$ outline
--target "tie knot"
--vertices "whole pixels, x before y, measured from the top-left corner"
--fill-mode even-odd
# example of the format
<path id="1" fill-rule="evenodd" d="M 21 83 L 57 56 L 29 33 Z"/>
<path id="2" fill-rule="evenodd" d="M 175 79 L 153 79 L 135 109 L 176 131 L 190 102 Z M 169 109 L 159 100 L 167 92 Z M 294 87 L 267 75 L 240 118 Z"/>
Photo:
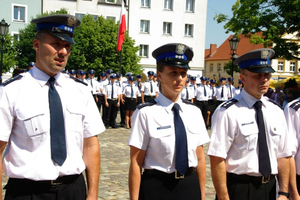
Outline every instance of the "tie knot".
<path id="1" fill-rule="evenodd" d="M 261 109 L 262 105 L 262 102 L 260 100 L 256 101 L 256 103 L 254 105 L 254 106 L 256 110 Z"/>
<path id="2" fill-rule="evenodd" d="M 54 77 L 50 77 L 48 81 L 50 85 L 54 85 L 55 79 Z"/>
<path id="3" fill-rule="evenodd" d="M 179 111 L 180 107 L 178 103 L 174 103 L 172 110 L 177 111 Z"/>

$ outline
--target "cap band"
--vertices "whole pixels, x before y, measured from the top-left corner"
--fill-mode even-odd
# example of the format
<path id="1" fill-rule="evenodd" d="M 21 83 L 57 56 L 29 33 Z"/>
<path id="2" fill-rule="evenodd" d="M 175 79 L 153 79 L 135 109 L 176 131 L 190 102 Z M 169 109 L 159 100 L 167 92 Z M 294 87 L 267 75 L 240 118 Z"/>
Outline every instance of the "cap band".
<path id="1" fill-rule="evenodd" d="M 239 68 L 245 68 L 251 66 L 255 66 L 266 65 L 270 65 L 271 63 L 270 64 L 270 59 L 268 58 L 267 60 L 255 59 L 247 60 L 239 63 Z"/>
<path id="2" fill-rule="evenodd" d="M 159 61 L 166 58 L 173 58 L 180 59 L 188 61 L 187 57 L 183 54 L 177 54 L 174 52 L 166 52 L 168 53 L 164 53 L 162 54 L 157 56 L 156 59 L 158 61 Z"/>
<path id="3" fill-rule="evenodd" d="M 66 31 L 73 33 L 74 33 L 74 28 L 73 28 L 69 26 L 63 25 L 65 24 L 51 23 L 40 23 L 38 24 L 37 25 L 37 30 L 39 30 L 43 28 L 56 28 Z"/>

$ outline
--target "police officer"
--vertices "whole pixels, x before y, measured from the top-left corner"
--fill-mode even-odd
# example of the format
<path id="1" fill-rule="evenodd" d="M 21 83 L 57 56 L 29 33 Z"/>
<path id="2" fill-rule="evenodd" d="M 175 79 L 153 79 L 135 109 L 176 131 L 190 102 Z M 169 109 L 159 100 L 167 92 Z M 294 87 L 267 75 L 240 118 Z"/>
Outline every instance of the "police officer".
<path id="1" fill-rule="evenodd" d="M 72 69 L 70 70 L 68 70 L 69 75 L 75 78 L 76 78 L 76 70 Z"/>
<path id="2" fill-rule="evenodd" d="M 74 15 L 51 15 L 32 20 L 32 23 L 37 24 L 37 32 L 33 44 L 33 48 L 36 52 L 36 64 L 31 70 L 16 77 L 3 84 L 0 88 L 0 142 L 1 156 L 4 149 L 5 151 L 1 168 L 10 177 L 5 187 L 6 191 L 5 200 L 18 199 L 27 200 L 31 199 L 44 200 L 69 199 L 75 200 L 98 199 L 98 187 L 100 168 L 100 160 L 99 143 L 97 135 L 105 130 L 95 103 L 86 85 L 77 79 L 60 72 L 65 68 L 71 51 L 71 47 L 74 43 L 73 36 L 74 29 L 81 23 Z M 82 173 L 85 169 L 88 186 L 88 193 Z"/>
<path id="3" fill-rule="evenodd" d="M 194 97 L 194 92 L 192 87 L 189 87 L 189 83 L 190 81 L 188 77 L 185 84 L 185 86 L 181 92 L 181 98 L 190 102 L 193 103 L 194 98 L 195 96 Z"/>
<path id="4" fill-rule="evenodd" d="M 88 84 L 89 88 L 90 86 L 91 92 L 97 105 L 98 99 L 98 95 L 100 92 L 100 86 L 99 82 L 98 82 L 94 79 L 95 75 L 95 71 L 93 70 L 88 70 L 88 78 L 86 80 Z"/>
<path id="5" fill-rule="evenodd" d="M 144 98 L 143 100 L 142 98 L 142 102 L 147 102 L 157 97 L 158 93 L 158 88 L 156 84 L 156 83 L 153 82 L 154 74 L 154 72 L 153 71 L 149 71 L 147 72 L 148 76 L 148 80 L 144 83 L 142 88 L 141 90 L 143 94 Z"/>
<path id="6" fill-rule="evenodd" d="M 236 87 L 234 91 L 235 91 L 234 94 L 235 97 L 237 95 L 242 91 L 243 87 L 243 83 L 239 78 L 238 83 L 238 87 Z"/>
<path id="7" fill-rule="evenodd" d="M 208 98 L 207 115 L 206 123 L 207 127 L 210 127 L 211 125 L 211 117 L 213 114 L 216 108 L 216 99 L 215 101 L 214 96 L 216 92 L 216 80 L 214 79 L 209 80 L 210 84 L 208 95 L 209 93 Z"/>
<path id="8" fill-rule="evenodd" d="M 143 94 L 141 90 L 142 86 L 142 81 L 141 83 L 142 79 L 142 75 L 138 74 L 137 76 L 136 74 L 136 80 L 135 85 L 137 86 L 138 90 L 137 105 L 141 103 L 142 103 L 142 96 Z"/>
<path id="9" fill-rule="evenodd" d="M 97 105 L 99 112 L 101 112 L 101 106 L 102 108 L 102 114 L 105 106 L 104 103 L 103 89 L 104 90 L 103 84 L 103 80 L 104 80 L 106 76 L 105 72 L 100 72 L 100 73 L 97 80 L 99 85 L 100 91 L 97 95 L 98 100 Z"/>
<path id="10" fill-rule="evenodd" d="M 82 69 L 78 69 L 80 70 L 77 70 L 77 75 L 76 75 L 78 79 L 79 79 L 83 82 L 87 84 L 88 84 L 87 80 L 86 79 L 86 71 Z"/>
<path id="11" fill-rule="evenodd" d="M 226 80 L 228 80 L 228 86 L 227 84 L 228 90 L 228 98 L 230 98 L 234 97 L 235 91 L 235 87 L 233 85 L 233 80 L 235 80 L 231 77 L 230 77 Z"/>
<path id="12" fill-rule="evenodd" d="M 217 102 L 216 103 L 216 107 L 217 107 L 224 102 L 229 99 L 229 95 L 228 97 L 229 91 L 227 86 L 226 88 L 226 78 L 221 77 L 220 80 L 220 86 L 216 88 L 216 92 L 214 97 Z"/>
<path id="13" fill-rule="evenodd" d="M 203 118 L 205 121 L 206 123 L 207 115 L 208 97 L 209 96 L 208 91 L 209 93 L 209 89 L 206 85 L 206 77 L 203 76 L 200 78 L 201 82 L 200 86 L 196 89 L 195 94 L 195 102 L 197 106 L 198 106 L 202 113 Z"/>
<path id="14" fill-rule="evenodd" d="M 113 72 L 113 70 L 111 69 L 107 69 L 106 72 L 106 78 L 102 81 L 103 85 L 103 87 L 107 86 L 110 82 L 110 74 L 114 73 Z"/>
<path id="15" fill-rule="evenodd" d="M 275 176 L 278 175 L 279 186 L 278 199 L 287 199 L 288 195 L 289 165 L 290 157 L 292 153 L 290 147 L 287 128 L 283 112 L 280 107 L 274 102 L 263 96 L 269 87 L 271 75 L 274 70 L 271 65 L 270 58 L 276 53 L 271 49 L 264 48 L 248 52 L 237 59 L 234 64 L 238 65 L 241 71 L 240 78 L 244 84 L 244 88 L 240 94 L 224 103 L 218 107 L 213 115 L 211 131 L 211 141 L 208 151 L 208 155 L 210 156 L 212 176 L 218 199 L 242 200 L 272 200 L 276 199 L 276 181 Z"/>
<path id="16" fill-rule="evenodd" d="M 202 118 L 201 111 L 193 104 L 180 98 L 180 94 L 185 84 L 187 77 L 188 63 L 192 59 L 193 55 L 192 49 L 183 44 L 167 44 L 156 49 L 152 54 L 157 62 L 157 74 L 160 84 L 160 94 L 156 99 L 139 106 L 134 112 L 131 133 L 129 140 L 131 160 L 129 172 L 129 187 L 130 199 L 148 200 L 167 199 L 177 200 L 188 199 L 205 199 L 205 179 L 206 175 L 205 168 L 205 157 L 202 145 L 208 142 L 209 138 Z M 142 168 L 145 169 L 141 176 Z"/>
<path id="17" fill-rule="evenodd" d="M 116 79 L 116 74 L 112 73 L 111 75 L 110 73 L 110 82 L 104 89 L 104 93 L 103 91 L 106 109 L 104 111 L 103 116 L 103 120 L 104 124 L 106 127 L 107 129 L 110 125 L 113 128 L 118 128 L 118 126 L 116 124 L 116 120 L 118 108 L 120 107 L 120 103 L 121 97 L 120 98 L 121 92 L 121 88 L 117 85 L 115 81 Z"/>
<path id="18" fill-rule="evenodd" d="M 30 70 L 34 67 L 35 63 L 34 62 L 30 62 L 28 65 L 28 70 Z"/>
<path id="19" fill-rule="evenodd" d="M 119 106 L 120 112 L 120 116 L 121 120 L 120 123 L 120 127 L 125 127 L 125 102 L 122 97 L 120 101 L 120 108 Z M 117 77 L 116 84 L 121 88 L 121 92 L 123 92 L 125 86 L 128 85 L 128 81 L 122 81 L 122 75 L 121 73 L 117 73 L 116 76 Z M 126 72 L 126 77 L 127 79 L 128 75 Z"/>

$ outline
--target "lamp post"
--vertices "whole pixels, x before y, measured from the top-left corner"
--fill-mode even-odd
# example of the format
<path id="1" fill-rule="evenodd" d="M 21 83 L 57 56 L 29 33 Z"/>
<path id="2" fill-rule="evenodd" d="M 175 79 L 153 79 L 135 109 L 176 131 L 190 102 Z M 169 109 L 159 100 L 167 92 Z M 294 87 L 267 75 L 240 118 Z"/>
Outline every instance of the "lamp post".
<path id="1" fill-rule="evenodd" d="M 216 74 L 213 74 L 213 77 L 215 81 Z"/>
<path id="2" fill-rule="evenodd" d="M 7 24 L 3 18 L 0 24 L 0 28 L 1 42 L 1 56 L 0 71 L 0 84 L 2 83 L 2 79 L 3 63 L 3 48 L 5 40 L 5 37 L 7 33 L 8 29 L 9 26 L 11 26 Z"/>
<path id="3" fill-rule="evenodd" d="M 233 63 L 238 57 L 235 51 L 236 51 L 239 41 L 239 40 L 235 35 L 229 40 L 231 51 L 232 49 L 232 58 L 231 56 L 232 61 L 231 72 L 231 76 L 233 79 L 233 73 L 234 65 Z"/>

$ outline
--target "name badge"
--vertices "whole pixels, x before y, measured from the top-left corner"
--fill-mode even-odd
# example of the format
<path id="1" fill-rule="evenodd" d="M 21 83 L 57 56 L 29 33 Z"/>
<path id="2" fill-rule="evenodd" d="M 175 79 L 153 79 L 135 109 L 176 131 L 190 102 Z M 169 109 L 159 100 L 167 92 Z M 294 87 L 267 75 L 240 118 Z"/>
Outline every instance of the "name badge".
<path id="1" fill-rule="evenodd" d="M 242 126 L 254 124 L 254 121 L 247 123 L 243 123 L 241 124 Z"/>
<path id="2" fill-rule="evenodd" d="M 167 125 L 169 126 L 165 126 L 157 127 L 157 130 L 159 130 L 171 128 L 171 125 Z"/>

